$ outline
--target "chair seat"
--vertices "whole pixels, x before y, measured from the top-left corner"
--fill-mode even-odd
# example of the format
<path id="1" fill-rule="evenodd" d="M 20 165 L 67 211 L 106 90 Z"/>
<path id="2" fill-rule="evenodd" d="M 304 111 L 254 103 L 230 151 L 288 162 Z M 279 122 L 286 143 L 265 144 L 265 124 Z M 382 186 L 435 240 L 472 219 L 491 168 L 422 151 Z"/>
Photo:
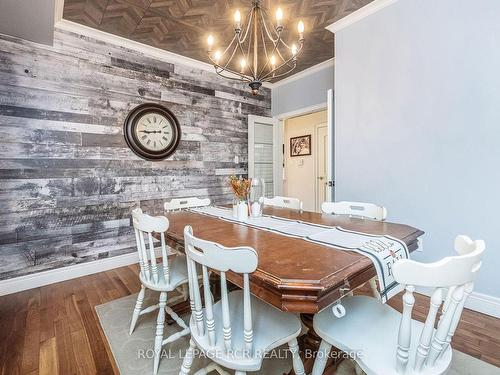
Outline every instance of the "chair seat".
<path id="1" fill-rule="evenodd" d="M 180 254 L 169 258 L 169 269 L 170 273 L 169 282 L 166 282 L 162 263 L 157 263 L 159 278 L 157 283 L 152 280 L 148 280 L 140 273 L 140 280 L 143 285 L 149 289 L 157 291 L 171 291 L 175 289 L 182 284 L 187 283 L 188 281 L 187 263 L 185 255 Z"/>
<path id="2" fill-rule="evenodd" d="M 365 296 L 356 296 L 342 299 L 342 303 L 346 310 L 345 316 L 341 318 L 335 317 L 330 306 L 314 316 L 314 330 L 324 340 L 345 352 L 356 351 L 362 354 L 355 360 L 367 374 L 376 374 L 385 375 L 396 374 L 396 355 L 398 335 L 398 330 L 401 318 L 401 313 L 374 298 Z M 421 322 L 412 319 L 412 332 L 410 352 L 410 357 L 405 374 L 414 374 L 413 367 L 415 356 L 423 326 Z M 419 374 L 440 374 L 445 372 L 451 363 L 452 351 L 450 345 L 432 368 L 423 367 Z"/>
<path id="3" fill-rule="evenodd" d="M 264 354 L 275 348 L 288 342 L 299 335 L 301 331 L 301 323 L 298 317 L 291 313 L 285 313 L 251 296 L 253 331 L 253 351 L 251 355 L 246 355 L 243 334 L 244 330 L 243 313 L 243 293 L 240 289 L 228 294 L 230 316 L 234 319 L 231 321 L 233 353 L 227 354 L 225 349 L 222 329 L 215 329 L 218 333 L 215 346 L 211 347 L 207 335 L 199 336 L 193 313 L 190 322 L 191 335 L 198 347 L 215 362 L 230 369 L 242 371 L 256 371 L 260 369 Z M 221 300 L 213 305 L 213 314 L 216 327 L 222 327 L 222 311 Z"/>

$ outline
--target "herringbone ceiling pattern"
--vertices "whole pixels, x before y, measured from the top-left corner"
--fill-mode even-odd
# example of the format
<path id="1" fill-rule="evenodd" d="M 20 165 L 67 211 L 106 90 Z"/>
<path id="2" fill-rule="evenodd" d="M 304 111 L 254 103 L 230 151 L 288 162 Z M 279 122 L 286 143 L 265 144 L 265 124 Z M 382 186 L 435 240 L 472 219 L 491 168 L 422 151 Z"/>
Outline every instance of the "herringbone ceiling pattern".
<path id="1" fill-rule="evenodd" d="M 234 35 L 233 12 L 239 8 L 244 16 L 251 6 L 251 0 L 65 0 L 64 18 L 88 26 L 208 63 L 206 55 L 206 38 L 209 33 L 213 33 L 219 45 L 225 46 Z M 263 0 L 263 4 L 273 16 L 278 5 L 283 9 L 285 22 L 284 39 L 289 43 L 297 39 L 296 24 L 300 18 L 304 21 L 306 28 L 306 43 L 294 73 L 334 57 L 333 34 L 326 30 L 326 26 L 371 2 L 373 0 Z"/>

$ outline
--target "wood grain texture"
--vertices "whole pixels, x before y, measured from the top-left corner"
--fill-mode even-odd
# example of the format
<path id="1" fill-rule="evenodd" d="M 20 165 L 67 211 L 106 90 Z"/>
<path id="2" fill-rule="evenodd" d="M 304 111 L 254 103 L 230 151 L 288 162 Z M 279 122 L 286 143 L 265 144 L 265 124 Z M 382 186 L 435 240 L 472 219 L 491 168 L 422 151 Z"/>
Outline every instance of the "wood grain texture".
<path id="1" fill-rule="evenodd" d="M 63 18 L 75 22 L 146 44 L 205 62 L 209 62 L 206 53 L 206 39 L 209 32 L 215 35 L 217 45 L 223 49 L 234 35 L 233 13 L 239 8 L 244 19 L 250 9 L 251 1 L 231 0 L 212 0 L 208 1 L 176 0 L 171 1 L 157 0 L 65 0 Z M 284 13 L 284 39 L 290 45 L 298 39 L 297 24 L 299 19 L 305 23 L 306 31 L 305 36 L 306 42 L 293 74 L 334 57 L 334 35 L 324 28 L 366 5 L 373 0 L 282 0 L 278 3 Z M 262 5 L 268 10 L 272 23 L 278 2 L 270 0 L 263 0 Z"/>
<path id="2" fill-rule="evenodd" d="M 75 279 L 6 296 L 0 297 L 0 375 L 31 374 L 68 375 L 61 369 L 72 368 L 75 374 L 119 374 L 105 337 L 101 329 L 94 307 L 99 304 L 137 292 L 140 288 L 138 265 L 133 265 Z M 500 341 L 497 333 L 500 329 L 500 320 L 495 318 L 465 309 L 452 343 L 453 348 L 500 367 Z M 417 305 L 414 311 L 414 318 L 423 321 L 427 313 L 428 297 L 416 294 Z M 391 298 L 390 305 L 401 310 L 401 294 Z M 69 357 L 65 355 L 61 355 L 61 351 L 65 353 L 75 353 L 76 363 L 66 363 Z M 370 290 L 366 288 L 360 293 L 369 294 Z"/>
<path id="3" fill-rule="evenodd" d="M 189 224 L 193 229 L 193 234 L 202 239 L 219 243 L 227 247 L 249 246 L 257 251 L 259 263 L 257 270 L 250 276 L 251 290 L 254 295 L 281 310 L 297 313 L 316 313 L 336 300 L 340 297 L 340 290 L 348 282 L 352 290 L 377 275 L 372 261 L 364 255 L 339 249 L 335 250 L 315 243 L 233 223 L 198 213 L 186 211 L 177 211 L 165 214 L 171 223 L 166 234 L 171 239 L 179 243 L 184 243 L 184 227 Z M 411 252 L 417 248 L 417 238 L 425 233 L 420 230 L 406 225 L 335 215 L 329 215 L 269 206 L 264 207 L 265 214 L 331 226 L 339 226 L 348 230 L 380 235 L 389 235 L 405 242 Z M 240 287 L 244 284 L 240 275 L 228 272 L 227 279 Z"/>
<path id="4" fill-rule="evenodd" d="M 229 202 L 231 195 L 225 181 L 231 173 L 247 173 L 247 114 L 270 115 L 270 90 L 264 89 L 257 99 L 236 83 L 222 81 L 215 74 L 153 59 L 131 50 L 56 29 L 54 47 L 44 46 L 0 34 L 0 279 L 4 279 L 135 251 L 135 242 L 130 225 L 130 211 L 138 206 L 152 215 L 162 212 L 163 202 L 168 198 L 194 195 L 209 196 L 216 202 Z M 181 124 L 182 138 L 178 151 L 166 160 L 153 162 L 140 159 L 126 146 L 122 128 L 125 117 L 132 108 L 146 102 L 160 103 L 172 110 Z M 86 5 L 93 10 L 99 8 L 100 1 L 93 1 Z M 236 154 L 241 162 L 235 166 L 233 161 Z"/>

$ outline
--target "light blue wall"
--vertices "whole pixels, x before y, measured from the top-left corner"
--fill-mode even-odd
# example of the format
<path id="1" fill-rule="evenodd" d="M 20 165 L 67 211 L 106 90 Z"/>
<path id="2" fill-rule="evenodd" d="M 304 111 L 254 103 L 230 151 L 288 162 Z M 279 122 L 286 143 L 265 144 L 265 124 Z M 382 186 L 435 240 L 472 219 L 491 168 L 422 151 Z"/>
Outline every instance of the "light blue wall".
<path id="1" fill-rule="evenodd" d="M 388 206 L 390 220 L 411 224 L 425 231 L 424 253 L 415 253 L 415 259 L 431 261 L 453 254 L 453 239 L 459 233 L 486 240 L 487 250 L 475 290 L 490 295 L 500 297 L 500 0 L 401 0 L 396 3 L 336 33 L 335 89 L 336 103 L 336 167 L 337 199 L 372 201 Z"/>
<path id="2" fill-rule="evenodd" d="M 328 64 L 324 68 L 302 78 L 276 87 L 272 89 L 272 114 L 273 116 L 294 111 L 303 108 L 328 102 L 327 101 L 327 93 L 328 89 L 333 89 L 334 73 L 333 65 Z"/>

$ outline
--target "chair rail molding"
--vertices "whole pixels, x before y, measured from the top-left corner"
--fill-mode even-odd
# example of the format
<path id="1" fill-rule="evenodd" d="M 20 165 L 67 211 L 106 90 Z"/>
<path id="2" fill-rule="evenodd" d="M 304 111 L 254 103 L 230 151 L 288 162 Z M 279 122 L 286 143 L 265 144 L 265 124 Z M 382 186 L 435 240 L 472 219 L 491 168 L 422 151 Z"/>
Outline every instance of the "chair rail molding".
<path id="1" fill-rule="evenodd" d="M 400 0 L 374 0 L 374 1 L 357 10 L 333 23 L 326 27 L 326 29 L 333 33 L 334 33 L 346 27 L 359 21 L 364 18 L 377 12 L 382 9 L 395 3 Z"/>

